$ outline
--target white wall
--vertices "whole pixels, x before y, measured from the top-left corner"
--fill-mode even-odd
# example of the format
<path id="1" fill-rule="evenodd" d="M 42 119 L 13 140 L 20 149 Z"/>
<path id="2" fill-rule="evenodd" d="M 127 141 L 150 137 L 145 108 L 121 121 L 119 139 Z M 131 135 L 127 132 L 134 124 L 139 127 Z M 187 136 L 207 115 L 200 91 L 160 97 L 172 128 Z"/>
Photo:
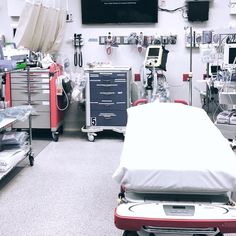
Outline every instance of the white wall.
<path id="1" fill-rule="evenodd" d="M 192 26 L 194 30 L 215 29 L 223 27 L 228 27 L 230 23 L 235 22 L 236 18 L 229 15 L 229 1 L 215 0 L 211 3 L 209 17 L 209 21 L 202 23 L 190 23 L 182 17 L 181 12 L 172 13 L 160 12 L 159 10 L 159 22 L 154 25 L 98 25 L 94 26 L 82 25 L 81 23 L 80 0 L 69 0 L 69 10 L 73 15 L 74 23 L 68 23 L 66 34 L 61 50 L 62 53 L 69 56 L 72 61 L 73 49 L 72 44 L 67 42 L 69 38 L 72 38 L 74 33 L 82 33 L 85 40 L 85 44 L 83 48 L 84 60 L 86 62 L 101 61 L 110 62 L 114 65 L 131 66 L 133 73 L 139 73 L 141 67 L 143 62 L 145 53 L 144 52 L 140 54 L 134 46 L 122 46 L 114 49 L 112 55 L 108 56 L 105 51 L 105 48 L 96 42 L 88 42 L 88 38 L 98 38 L 98 36 L 105 35 L 110 31 L 114 35 L 128 35 L 132 32 L 142 32 L 146 35 L 163 34 L 177 34 L 178 37 L 176 45 L 167 46 L 166 48 L 170 51 L 168 58 L 167 69 L 166 75 L 171 88 L 171 95 L 172 99 L 183 99 L 188 100 L 188 84 L 182 82 L 182 74 L 189 71 L 190 58 L 189 53 L 189 49 L 185 49 L 184 36 L 185 34 L 184 27 L 188 26 Z M 195 49 L 193 53 L 193 87 L 204 87 L 195 81 L 203 78 L 201 76 L 205 73 L 206 67 L 201 61 L 199 49 Z M 171 0 L 165 0 L 166 4 L 163 8 L 173 9 L 184 5 L 184 0 L 179 0 L 175 1 Z M 200 106 L 199 92 L 194 89 L 193 100 L 193 105 Z"/>
<path id="2" fill-rule="evenodd" d="M 8 13 L 7 0 L 1 0 L 0 3 L 0 35 L 5 35 L 8 40 L 10 40 L 12 39 L 12 35 L 11 26 L 12 21 L 9 16 L 8 18 Z"/>
<path id="3" fill-rule="evenodd" d="M 105 35 L 110 31 L 115 35 L 128 35 L 132 32 L 142 32 L 146 35 L 163 34 L 177 34 L 177 44 L 165 47 L 170 51 L 168 58 L 166 76 L 171 88 L 171 99 L 184 99 L 188 101 L 188 83 L 182 81 L 182 74 L 189 71 L 190 58 L 189 53 L 189 49 L 185 48 L 184 38 L 185 34 L 184 28 L 187 26 L 192 26 L 194 30 L 212 30 L 228 26 L 236 21 L 236 17 L 229 14 L 229 1 L 221 0 L 213 0 L 210 7 L 209 20 L 203 23 L 191 23 L 182 17 L 181 12 L 169 13 L 159 11 L 159 22 L 154 25 L 94 25 L 90 26 L 81 24 L 81 13 L 80 0 L 69 0 L 69 11 L 73 16 L 73 22 L 66 24 L 66 32 L 60 52 L 63 56 L 69 57 L 73 67 L 73 50 L 72 39 L 74 33 L 82 33 L 84 40 L 84 45 L 83 49 L 84 63 L 97 61 L 100 62 L 110 62 L 115 66 L 131 66 L 133 73 L 139 73 L 141 67 L 143 62 L 145 53 L 138 53 L 137 49 L 133 46 L 122 46 L 114 49 L 112 55 L 108 56 L 105 51 L 104 46 L 99 45 L 98 42 L 89 42 L 89 38 L 98 38 L 98 36 Z M 206 72 L 206 65 L 201 62 L 199 49 L 193 49 L 193 86 L 204 90 L 204 85 L 197 82 L 197 80 L 202 79 L 202 75 Z M 11 39 L 10 21 L 7 15 L 6 6 L 7 0 L 0 0 L 0 33 L 6 34 L 7 38 Z M 164 8 L 173 9 L 184 5 L 184 0 L 165 0 L 165 4 Z M 193 88 L 193 106 L 200 106 L 200 99 L 199 92 Z"/>

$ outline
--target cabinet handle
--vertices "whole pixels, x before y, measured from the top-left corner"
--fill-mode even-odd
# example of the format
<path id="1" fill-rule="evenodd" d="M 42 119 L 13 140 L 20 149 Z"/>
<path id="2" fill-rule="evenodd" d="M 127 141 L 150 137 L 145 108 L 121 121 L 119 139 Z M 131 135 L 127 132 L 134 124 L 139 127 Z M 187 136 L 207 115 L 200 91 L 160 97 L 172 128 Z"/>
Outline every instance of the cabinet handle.
<path id="1" fill-rule="evenodd" d="M 110 95 L 115 95 L 115 92 L 100 92 L 101 95 L 112 96 Z"/>

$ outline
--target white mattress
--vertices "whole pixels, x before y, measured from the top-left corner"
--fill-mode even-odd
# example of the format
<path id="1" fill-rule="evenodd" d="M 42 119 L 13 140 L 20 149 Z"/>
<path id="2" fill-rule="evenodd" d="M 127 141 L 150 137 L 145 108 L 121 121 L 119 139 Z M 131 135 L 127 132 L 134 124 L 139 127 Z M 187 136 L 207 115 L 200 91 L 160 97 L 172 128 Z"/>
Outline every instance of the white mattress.
<path id="1" fill-rule="evenodd" d="M 224 192 L 229 191 L 236 192 L 236 157 L 234 153 L 231 149 L 227 140 L 223 137 L 221 133 L 208 117 L 204 110 L 198 108 L 176 103 L 158 103 L 157 102 L 130 108 L 128 110 L 128 120 L 125 138 L 120 164 L 113 177 L 119 184 L 124 186 L 128 190 L 142 192 L 197 192 L 195 193 Z"/>

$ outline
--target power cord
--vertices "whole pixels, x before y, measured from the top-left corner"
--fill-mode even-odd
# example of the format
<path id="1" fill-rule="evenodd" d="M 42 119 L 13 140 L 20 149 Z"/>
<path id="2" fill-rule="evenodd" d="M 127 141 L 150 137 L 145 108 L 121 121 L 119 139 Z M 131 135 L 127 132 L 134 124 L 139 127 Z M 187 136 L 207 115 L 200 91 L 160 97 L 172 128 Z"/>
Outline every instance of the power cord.
<path id="1" fill-rule="evenodd" d="M 63 90 L 62 96 L 64 92 L 66 100 L 66 106 L 63 108 L 59 107 L 58 101 L 58 97 L 57 95 L 56 103 L 57 109 L 61 111 L 65 111 L 69 106 L 70 100 L 69 102 L 69 98 L 67 94 L 64 89 L 63 84 L 62 87 L 62 92 Z"/>
<path id="2" fill-rule="evenodd" d="M 159 7 L 158 8 L 159 12 L 160 11 L 171 13 L 174 13 L 178 11 L 182 11 L 182 16 L 183 18 L 187 18 L 188 17 L 183 14 L 186 14 L 186 10 L 187 10 L 185 5 L 174 9 L 167 9 Z"/>

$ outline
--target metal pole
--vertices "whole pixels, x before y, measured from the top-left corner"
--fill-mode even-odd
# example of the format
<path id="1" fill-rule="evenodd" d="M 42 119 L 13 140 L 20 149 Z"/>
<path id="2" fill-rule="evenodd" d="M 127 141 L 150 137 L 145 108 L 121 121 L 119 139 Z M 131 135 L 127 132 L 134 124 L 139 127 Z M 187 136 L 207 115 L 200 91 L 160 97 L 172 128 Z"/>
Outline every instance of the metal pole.
<path id="1" fill-rule="evenodd" d="M 190 27 L 190 66 L 189 81 L 189 105 L 192 106 L 192 57 L 193 41 L 193 36 L 192 27 Z"/>
<path id="2" fill-rule="evenodd" d="M 210 111 L 210 101 L 211 97 L 210 99 L 211 92 L 210 94 L 210 87 L 209 89 L 208 84 L 206 84 L 206 101 L 207 105 L 206 103 L 207 107 L 207 111 L 206 111 L 208 115 Z M 209 63 L 207 63 L 207 80 L 209 77 Z"/>
<path id="3" fill-rule="evenodd" d="M 31 93 L 30 78 L 30 68 L 31 67 L 27 66 L 27 82 L 28 98 L 28 105 L 31 105 Z M 29 118 L 29 142 L 30 148 L 31 150 L 32 140 L 32 117 L 30 113 Z"/>

